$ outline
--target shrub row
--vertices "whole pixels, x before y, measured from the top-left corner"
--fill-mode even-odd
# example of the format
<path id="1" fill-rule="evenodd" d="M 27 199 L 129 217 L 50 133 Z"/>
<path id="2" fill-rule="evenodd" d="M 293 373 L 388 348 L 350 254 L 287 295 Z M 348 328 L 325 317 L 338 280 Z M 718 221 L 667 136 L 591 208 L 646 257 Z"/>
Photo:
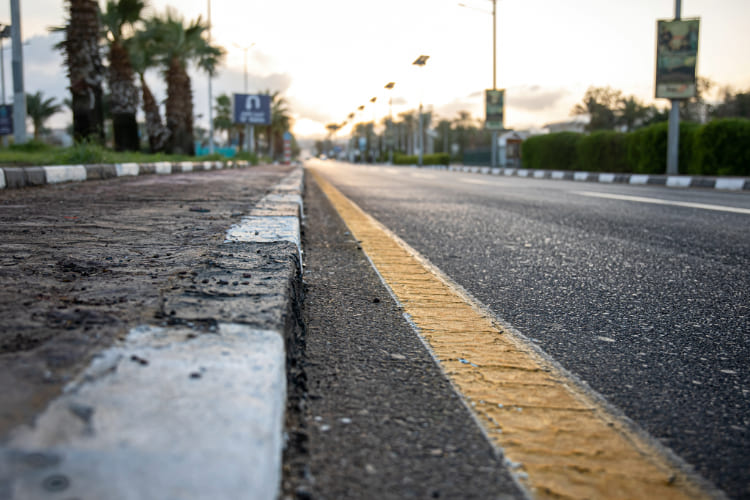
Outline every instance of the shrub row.
<path id="1" fill-rule="evenodd" d="M 584 134 L 565 132 L 531 137 L 522 143 L 522 160 L 525 168 L 561 170 L 576 170 L 623 173 L 662 174 L 666 172 L 666 163 L 668 124 L 663 122 L 628 133 L 607 131 Z M 679 172 L 683 174 L 700 175 L 727 175 L 750 176 L 750 119 L 722 119 L 703 125 L 692 123 L 681 123 L 680 130 Z"/>
<path id="2" fill-rule="evenodd" d="M 450 155 L 447 153 L 436 153 L 434 154 L 429 154 L 423 155 L 423 165 L 443 165 L 448 166 L 450 162 Z M 398 153 L 395 153 L 393 157 L 393 163 L 397 165 L 416 165 L 418 162 L 418 155 L 406 155 Z"/>

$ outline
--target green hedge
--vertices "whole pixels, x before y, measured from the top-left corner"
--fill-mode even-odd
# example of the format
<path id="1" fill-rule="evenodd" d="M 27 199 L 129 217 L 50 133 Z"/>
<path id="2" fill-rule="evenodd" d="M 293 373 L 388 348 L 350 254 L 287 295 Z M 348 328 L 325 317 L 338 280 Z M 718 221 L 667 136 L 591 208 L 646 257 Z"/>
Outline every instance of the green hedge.
<path id="1" fill-rule="evenodd" d="M 663 122 L 628 133 L 596 132 L 588 135 L 571 132 L 564 132 L 532 137 L 522 143 L 522 158 L 524 167 L 555 170 L 568 170 L 572 169 L 597 172 L 664 174 L 666 170 L 668 124 Z M 680 135 L 679 172 L 683 174 L 700 175 L 727 175 L 750 176 L 750 119 L 724 119 L 713 121 L 705 125 L 690 123 L 680 123 Z"/>
<path id="2" fill-rule="evenodd" d="M 450 155 L 447 153 L 437 153 L 435 154 L 429 154 L 423 155 L 423 165 L 443 165 L 448 166 L 450 162 Z M 395 153 L 393 157 L 393 163 L 397 165 L 416 165 L 418 162 L 418 155 L 406 155 L 399 153 Z"/>
<path id="3" fill-rule="evenodd" d="M 526 168 L 564 170 L 572 170 L 577 168 L 577 144 L 584 135 L 572 132 L 562 132 L 558 133 L 531 137 L 521 143 L 523 163 Z"/>

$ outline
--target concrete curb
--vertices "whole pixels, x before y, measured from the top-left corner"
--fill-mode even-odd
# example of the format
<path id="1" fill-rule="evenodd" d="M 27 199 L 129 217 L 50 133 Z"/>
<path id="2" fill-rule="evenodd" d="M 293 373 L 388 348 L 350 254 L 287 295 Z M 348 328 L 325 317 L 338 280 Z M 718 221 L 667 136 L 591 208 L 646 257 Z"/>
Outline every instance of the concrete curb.
<path id="1" fill-rule="evenodd" d="M 125 338 L 95 357 L 90 366 L 53 401 L 31 426 L 15 429 L 0 450 L 0 500 L 64 498 L 155 499 L 276 499 L 280 492 L 287 380 L 294 377 L 288 361 L 301 335 L 301 275 L 300 220 L 302 208 L 303 169 L 297 168 L 260 201 L 238 225 L 228 229 L 225 242 L 216 249 L 163 298 L 163 323 L 134 327 Z"/>
<path id="2" fill-rule="evenodd" d="M 48 166 L 16 167 L 0 167 L 0 189 L 19 188 L 69 182 L 78 182 L 90 180 L 99 180 L 127 176 L 152 175 L 165 175 L 178 173 L 248 167 L 251 163 L 244 161 L 169 162 L 76 165 Z"/>
<path id="3" fill-rule="evenodd" d="M 431 165 L 420 167 L 426 169 L 500 176 L 513 176 L 527 178 L 577 181 L 584 182 L 614 183 L 636 185 L 653 185 L 677 188 L 702 188 L 732 191 L 750 191 L 750 178 L 742 177 L 714 177 L 681 175 L 675 176 L 620 173 L 600 173 L 576 171 L 565 171 L 513 168 L 495 168 L 476 166 L 453 165 L 447 166 L 435 166 Z M 416 165 L 403 165 L 402 167 L 411 168 L 421 168 Z M 392 165 L 381 164 L 378 166 L 400 167 L 397 165 Z"/>
<path id="4" fill-rule="evenodd" d="M 737 191 L 750 191 L 750 178 L 726 178 L 722 177 L 650 175 L 617 173 L 600 173 L 573 171 L 561 171 L 515 168 L 497 168 L 455 165 L 448 167 L 437 167 L 437 169 L 469 173 L 476 173 L 488 175 L 525 177 L 530 178 L 562 180 L 570 180 L 584 182 L 615 183 L 637 185 L 656 185 L 669 187 L 690 188 L 704 188 Z M 423 168 L 436 168 L 431 166 Z"/>

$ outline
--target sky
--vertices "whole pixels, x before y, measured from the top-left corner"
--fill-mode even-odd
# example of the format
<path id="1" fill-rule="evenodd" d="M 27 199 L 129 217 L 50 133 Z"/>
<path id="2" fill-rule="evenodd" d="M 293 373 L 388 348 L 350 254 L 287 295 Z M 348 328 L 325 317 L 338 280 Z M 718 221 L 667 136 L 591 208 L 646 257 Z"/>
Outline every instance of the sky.
<path id="1" fill-rule="evenodd" d="M 244 92 L 244 63 L 246 54 L 249 93 L 268 89 L 281 92 L 289 104 L 297 138 L 319 138 L 326 135 L 325 124 L 345 122 L 348 114 L 365 104 L 360 120 L 383 119 L 389 112 L 388 99 L 392 97 L 394 114 L 417 108 L 420 102 L 440 118 L 452 119 L 463 109 L 483 119 L 483 90 L 493 86 L 492 0 L 463 0 L 464 8 L 455 0 L 380 0 L 376 2 L 345 0 L 150 0 L 150 10 L 160 12 L 172 5 L 188 19 L 206 17 L 210 1 L 213 41 L 227 49 L 226 59 L 212 83 L 213 96 Z M 517 129 L 539 128 L 548 123 L 571 119 L 570 111 L 590 86 L 610 86 L 645 102 L 665 106 L 666 100 L 653 100 L 656 20 L 674 17 L 675 0 L 498 0 L 497 5 L 497 88 L 506 88 L 505 126 Z M 683 0 L 682 18 L 701 17 L 698 74 L 736 90 L 750 90 L 750 58 L 743 52 L 750 48 L 750 0 Z M 64 23 L 66 4 L 61 0 L 21 0 L 25 90 L 63 99 L 69 95 L 61 54 L 51 49 L 56 40 L 46 28 Z M 194 94 L 194 111 L 199 125 L 208 126 L 208 76 L 191 70 Z M 9 42 L 4 40 L 6 96 L 12 98 Z M 157 71 L 147 76 L 158 99 L 165 99 L 165 88 Z M 58 113 L 49 125 L 64 126 L 72 120 L 69 113 Z M 10 1 L 0 5 L 0 22 L 10 23 Z M 411 65 L 422 54 L 431 56 L 424 68 Z M 397 83 L 391 93 L 383 88 L 390 81 Z"/>

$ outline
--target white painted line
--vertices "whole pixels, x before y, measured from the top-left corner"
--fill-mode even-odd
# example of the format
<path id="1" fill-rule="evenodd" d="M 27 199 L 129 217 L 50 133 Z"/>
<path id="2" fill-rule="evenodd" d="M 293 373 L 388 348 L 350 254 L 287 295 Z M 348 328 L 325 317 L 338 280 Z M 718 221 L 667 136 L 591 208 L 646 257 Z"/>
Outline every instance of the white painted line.
<path id="1" fill-rule="evenodd" d="M 0 189 L 4 189 L 6 186 L 5 173 L 3 169 L 0 169 Z"/>
<path id="2" fill-rule="evenodd" d="M 417 173 L 410 173 L 410 176 L 414 178 L 429 179 L 435 179 L 435 175 L 431 174 Z"/>
<path id="3" fill-rule="evenodd" d="M 557 180 L 565 179 L 564 178 L 565 173 L 561 171 L 553 171 L 551 174 L 551 178 Z"/>
<path id="4" fill-rule="evenodd" d="M 115 166 L 118 177 L 127 176 L 139 176 L 139 165 L 136 163 L 124 163 L 122 164 L 116 164 Z"/>
<path id="5" fill-rule="evenodd" d="M 59 183 L 73 181 L 86 181 L 86 170 L 84 166 L 79 165 L 77 166 L 45 166 L 43 167 L 45 171 L 47 183 Z"/>
<path id="6" fill-rule="evenodd" d="M 276 499 L 279 492 L 286 388 L 284 341 L 278 332 L 253 330 L 244 325 L 221 324 L 215 333 L 197 333 L 186 328 L 161 328 L 144 326 L 133 329 L 124 342 L 103 352 L 63 394 L 51 403 L 31 428 L 21 429 L 6 443 L 0 461 L 26 456 L 53 457 L 46 464 L 37 460 L 36 467 L 14 468 L 20 472 L 10 480 L 14 498 L 34 499 L 51 498 L 49 490 L 44 490 L 45 478 L 58 477 L 65 481 L 64 498 L 105 498 L 121 500 L 141 498 L 193 500 L 215 498 L 241 498 Z"/>
<path id="7" fill-rule="evenodd" d="M 572 192 L 575 194 L 591 197 L 637 202 L 662 205 L 676 206 L 701 209 L 750 215 L 750 209 L 739 208 L 719 205 L 685 202 L 665 200 L 651 198 L 604 193 L 590 192 Z"/>
<path id="8" fill-rule="evenodd" d="M 542 178 L 544 177 L 546 172 L 544 171 L 538 171 L 538 170 L 533 172 L 533 177 L 536 178 Z"/>
<path id="9" fill-rule="evenodd" d="M 189 161 L 185 161 L 180 163 L 181 168 L 183 172 L 192 172 L 194 168 L 194 166 L 193 162 Z"/>
<path id="10" fill-rule="evenodd" d="M 647 184 L 650 176 L 648 175 L 631 175 L 630 179 L 629 180 L 629 184 L 638 185 L 643 185 Z"/>
<path id="11" fill-rule="evenodd" d="M 715 185 L 715 189 L 736 190 L 742 190 L 745 183 L 745 179 L 717 179 Z"/>
<path id="12" fill-rule="evenodd" d="M 611 173 L 600 173 L 598 177 L 598 181 L 604 183 L 613 183 L 615 179 L 615 175 Z"/>
<path id="13" fill-rule="evenodd" d="M 574 172 L 574 181 L 586 181 L 588 178 L 588 172 Z"/>
<path id="14" fill-rule="evenodd" d="M 167 162 L 158 162 L 154 164 L 156 174 L 162 175 L 166 175 L 171 174 L 172 169 L 171 168 L 171 163 Z"/>
<path id="15" fill-rule="evenodd" d="M 689 187 L 691 183 L 692 179 L 691 177 L 677 176 L 668 177 L 666 182 L 666 186 L 671 187 Z"/>
<path id="16" fill-rule="evenodd" d="M 499 182 L 493 180 L 471 179 L 459 179 L 460 182 L 468 184 L 481 185 L 489 185 L 500 186 L 503 184 L 497 183 Z"/>

